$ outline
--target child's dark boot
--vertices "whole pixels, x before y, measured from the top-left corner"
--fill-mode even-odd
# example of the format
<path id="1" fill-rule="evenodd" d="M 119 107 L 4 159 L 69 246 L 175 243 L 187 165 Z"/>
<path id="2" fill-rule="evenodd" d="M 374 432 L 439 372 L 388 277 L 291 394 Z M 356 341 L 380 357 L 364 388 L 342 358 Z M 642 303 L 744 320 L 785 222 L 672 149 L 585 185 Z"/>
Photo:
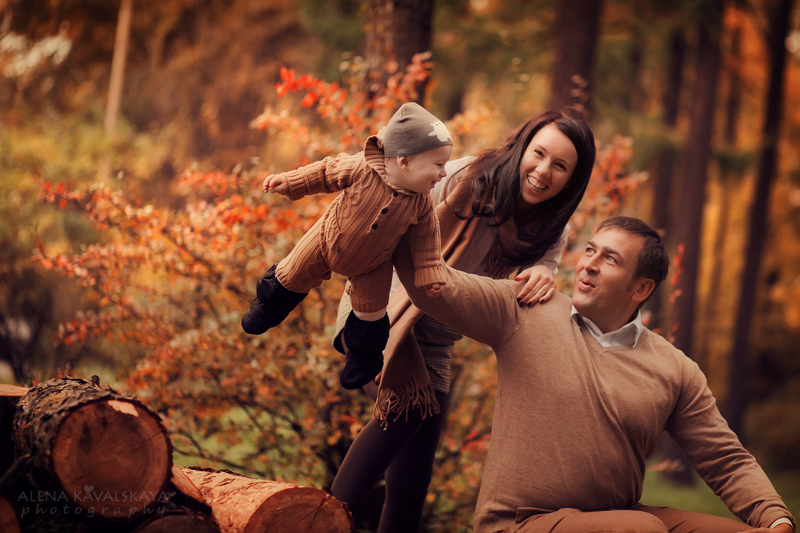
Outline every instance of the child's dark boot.
<path id="1" fill-rule="evenodd" d="M 383 367 L 383 352 L 389 336 L 390 323 L 387 315 L 376 321 L 366 321 L 359 319 L 352 310 L 346 321 L 343 332 L 344 342 L 347 348 L 345 367 L 340 375 L 340 383 L 344 389 L 353 390 L 362 387 L 374 379 Z"/>
<path id="2" fill-rule="evenodd" d="M 279 282 L 275 273 L 277 265 L 273 265 L 258 281 L 256 289 L 256 297 L 244 315 L 241 322 L 243 328 L 246 333 L 254 335 L 262 334 L 271 328 L 279 325 L 298 304 L 306 297 L 308 293 L 298 293 L 288 290 Z"/>

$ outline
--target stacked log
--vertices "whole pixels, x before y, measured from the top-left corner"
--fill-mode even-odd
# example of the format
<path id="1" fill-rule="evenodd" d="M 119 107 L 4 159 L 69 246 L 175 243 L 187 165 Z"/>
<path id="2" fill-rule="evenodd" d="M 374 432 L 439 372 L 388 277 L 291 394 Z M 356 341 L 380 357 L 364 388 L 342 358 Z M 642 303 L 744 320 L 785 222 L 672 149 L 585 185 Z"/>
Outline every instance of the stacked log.
<path id="1" fill-rule="evenodd" d="M 172 464 L 171 442 L 158 416 L 133 397 L 122 395 L 110 389 L 102 389 L 98 384 L 80 379 L 62 378 L 41 383 L 31 389 L 18 403 L 15 421 L 15 436 L 17 456 L 29 455 L 34 470 L 47 473 L 72 506 L 83 511 L 84 516 L 90 514 L 111 520 L 129 520 L 157 501 L 167 488 Z"/>
<path id="2" fill-rule="evenodd" d="M 186 468 L 181 470 L 211 508 L 222 533 L 299 533 L 314 532 L 347 533 L 353 530 L 354 526 L 352 517 L 347 509 L 331 495 L 317 489 L 280 482 L 254 479 L 228 472 Z"/>
<path id="3" fill-rule="evenodd" d="M 0 384 L 0 460 L 6 461 L 0 467 L 0 532 L 109 533 L 306 533 L 346 533 L 354 530 L 352 516 L 344 505 L 322 490 L 280 482 L 254 479 L 224 471 L 174 467 L 169 437 L 158 416 L 136 399 L 99 386 L 98 380 L 60 378 L 41 383 L 30 389 Z"/>

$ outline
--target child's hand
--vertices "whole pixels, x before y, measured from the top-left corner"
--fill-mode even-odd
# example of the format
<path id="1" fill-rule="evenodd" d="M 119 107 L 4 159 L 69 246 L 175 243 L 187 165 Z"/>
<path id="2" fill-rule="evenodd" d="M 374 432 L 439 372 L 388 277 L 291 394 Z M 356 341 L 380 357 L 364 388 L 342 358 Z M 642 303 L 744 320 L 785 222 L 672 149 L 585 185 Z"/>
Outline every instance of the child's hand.
<path id="1" fill-rule="evenodd" d="M 513 279 L 516 281 L 527 280 L 523 288 L 517 296 L 517 301 L 522 306 L 531 306 L 537 303 L 545 303 L 552 297 L 556 289 L 554 278 L 551 270 L 543 265 L 536 265 L 522 272 Z"/>
<path id="2" fill-rule="evenodd" d="M 429 297 L 438 297 L 443 291 L 443 284 L 436 283 L 425 286 L 426 295 Z"/>
<path id="3" fill-rule="evenodd" d="M 285 196 L 289 194 L 289 189 L 287 181 L 285 177 L 280 175 L 270 175 L 263 181 L 263 188 L 264 192 L 273 192 Z"/>

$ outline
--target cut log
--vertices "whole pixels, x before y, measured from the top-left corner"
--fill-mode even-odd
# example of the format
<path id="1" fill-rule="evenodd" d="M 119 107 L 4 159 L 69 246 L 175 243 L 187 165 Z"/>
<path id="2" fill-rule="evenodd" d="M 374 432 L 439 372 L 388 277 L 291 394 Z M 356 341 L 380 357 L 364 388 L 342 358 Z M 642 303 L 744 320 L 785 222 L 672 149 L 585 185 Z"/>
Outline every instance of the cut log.
<path id="1" fill-rule="evenodd" d="M 7 499 L 0 495 L 0 532 L 7 533 L 21 533 L 21 528 L 17 511 L 13 505 Z"/>
<path id="2" fill-rule="evenodd" d="M 16 403 L 27 393 L 28 388 L 5 384 L 0 384 L 0 477 L 10 467 L 14 460 L 13 423 Z"/>
<path id="3" fill-rule="evenodd" d="M 211 507 L 213 514 L 223 533 L 349 533 L 354 527 L 352 516 L 343 504 L 327 493 L 311 487 L 302 487 L 287 483 L 254 479 L 231 473 L 182 468 L 184 474 L 199 491 L 206 503 Z"/>
<path id="4" fill-rule="evenodd" d="M 132 533 L 220 533 L 220 529 L 213 520 L 200 514 L 195 513 L 185 510 L 171 510 L 166 512 L 161 516 L 156 516 L 148 520 L 132 531 Z"/>
<path id="5" fill-rule="evenodd" d="M 31 389 L 16 405 L 15 438 L 18 455 L 29 454 L 36 469 L 46 473 L 74 506 L 83 510 L 83 516 L 91 515 L 113 520 L 129 520 L 161 497 L 169 480 L 171 467 L 171 443 L 159 417 L 136 399 L 81 379 L 61 378 L 40 383 Z"/>

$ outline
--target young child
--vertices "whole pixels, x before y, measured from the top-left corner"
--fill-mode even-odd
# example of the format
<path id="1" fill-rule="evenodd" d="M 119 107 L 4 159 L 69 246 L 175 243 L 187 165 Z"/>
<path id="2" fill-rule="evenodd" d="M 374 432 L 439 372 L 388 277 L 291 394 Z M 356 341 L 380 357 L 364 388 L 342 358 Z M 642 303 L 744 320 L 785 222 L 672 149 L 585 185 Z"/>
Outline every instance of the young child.
<path id="1" fill-rule="evenodd" d="M 345 366 L 340 376 L 340 384 L 347 389 L 357 389 L 375 378 L 384 365 L 382 353 L 389 335 L 389 320 L 386 313 L 393 272 L 391 257 L 401 237 L 408 233 L 415 267 L 415 284 L 431 297 L 440 295 L 444 283 L 438 223 L 429 192 L 446 174 L 444 167 L 452 152 L 454 142 L 444 124 L 418 104 L 408 102 L 399 109 L 382 132 L 367 139 L 364 151 L 355 155 L 341 154 L 290 172 L 268 176 L 263 183 L 264 192 L 276 192 L 294 201 L 308 194 L 342 192 L 284 260 L 270 268 L 257 283 L 256 297 L 242 319 L 242 327 L 249 334 L 260 334 L 281 323 L 312 289 L 319 286 L 335 272 L 349 278 L 348 290 L 353 309 L 346 321 L 343 336 L 347 349 Z"/>

